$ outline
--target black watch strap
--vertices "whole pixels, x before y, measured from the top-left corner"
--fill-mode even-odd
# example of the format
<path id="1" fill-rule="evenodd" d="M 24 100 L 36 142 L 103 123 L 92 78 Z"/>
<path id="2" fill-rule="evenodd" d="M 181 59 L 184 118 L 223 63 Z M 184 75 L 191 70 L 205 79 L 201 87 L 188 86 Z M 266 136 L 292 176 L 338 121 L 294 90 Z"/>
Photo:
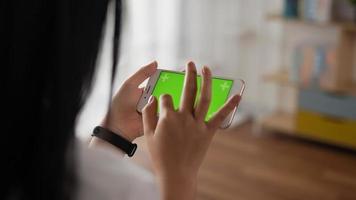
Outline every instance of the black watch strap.
<path id="1" fill-rule="evenodd" d="M 132 157 L 134 154 L 137 148 L 137 144 L 133 143 L 132 143 L 124 138 L 113 132 L 109 130 L 99 126 L 98 126 L 94 128 L 92 135 L 106 141 L 115 146 L 123 151 L 130 157 Z"/>

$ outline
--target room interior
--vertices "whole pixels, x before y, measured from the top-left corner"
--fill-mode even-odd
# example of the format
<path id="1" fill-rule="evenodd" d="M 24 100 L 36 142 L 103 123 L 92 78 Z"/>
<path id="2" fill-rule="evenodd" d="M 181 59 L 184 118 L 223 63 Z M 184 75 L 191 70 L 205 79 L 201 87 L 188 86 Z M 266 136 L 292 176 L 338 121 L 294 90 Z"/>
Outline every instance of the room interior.
<path id="1" fill-rule="evenodd" d="M 356 71 L 355 67 L 356 9 L 356 1 L 348 0 L 216 0 L 151 0 L 147 1 L 131 0 L 123 2 L 123 15 L 120 54 L 120 61 L 114 87 L 115 92 L 127 77 L 143 65 L 157 59 L 160 68 L 181 71 L 189 60 L 194 60 L 199 68 L 205 65 L 211 67 L 213 74 L 246 80 L 246 89 L 233 123 L 229 129 L 220 130 L 216 135 L 199 174 L 198 199 L 350 199 L 356 199 Z M 92 129 L 101 121 L 107 110 L 109 99 L 111 56 L 111 37 L 113 26 L 112 7 L 109 7 L 105 28 L 105 36 L 97 64 L 96 81 L 90 96 L 77 121 L 77 137 L 88 141 Z M 142 137 L 134 141 L 140 146 L 134 158 L 124 158 L 134 162 L 148 170 L 152 170 L 150 160 L 144 138 Z"/>

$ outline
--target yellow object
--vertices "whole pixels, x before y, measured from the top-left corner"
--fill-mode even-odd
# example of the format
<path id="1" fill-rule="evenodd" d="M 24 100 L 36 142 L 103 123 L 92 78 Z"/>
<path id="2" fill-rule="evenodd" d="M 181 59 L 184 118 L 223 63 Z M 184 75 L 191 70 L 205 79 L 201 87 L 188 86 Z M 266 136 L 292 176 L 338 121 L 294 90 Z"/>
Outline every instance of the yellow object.
<path id="1" fill-rule="evenodd" d="M 356 147 L 356 121 L 333 117 L 320 115 L 320 114 L 309 111 L 303 110 L 299 110 L 297 113 L 296 125 L 297 133 L 307 137 L 310 137 L 320 141 L 338 145 L 348 147 L 355 149 Z"/>

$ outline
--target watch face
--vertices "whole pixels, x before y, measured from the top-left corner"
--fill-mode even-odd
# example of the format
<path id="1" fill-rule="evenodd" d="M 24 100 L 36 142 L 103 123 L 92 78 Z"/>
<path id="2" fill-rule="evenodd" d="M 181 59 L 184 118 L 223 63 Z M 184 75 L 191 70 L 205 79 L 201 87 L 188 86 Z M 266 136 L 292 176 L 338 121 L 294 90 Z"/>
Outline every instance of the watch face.
<path id="1" fill-rule="evenodd" d="M 136 151 L 137 147 L 137 144 L 133 143 L 130 145 L 132 145 L 132 149 L 130 153 L 127 153 L 129 157 L 132 157 Z"/>

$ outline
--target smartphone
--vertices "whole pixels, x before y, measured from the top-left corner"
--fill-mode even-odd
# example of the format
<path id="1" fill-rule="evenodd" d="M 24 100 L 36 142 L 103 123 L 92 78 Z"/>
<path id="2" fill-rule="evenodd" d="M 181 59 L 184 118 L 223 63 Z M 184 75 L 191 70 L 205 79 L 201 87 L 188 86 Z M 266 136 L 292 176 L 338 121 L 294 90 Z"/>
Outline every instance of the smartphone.
<path id="1" fill-rule="evenodd" d="M 163 94 L 168 94 L 172 97 L 175 110 L 179 108 L 184 83 L 185 73 L 181 72 L 166 70 L 158 69 L 149 79 L 144 91 L 141 96 L 137 105 L 137 111 L 141 113 L 144 107 L 147 103 L 150 96 L 152 95 L 156 97 L 159 102 L 159 97 Z M 212 77 L 212 93 L 210 105 L 206 116 L 204 121 L 209 121 L 214 115 L 224 104 L 229 98 L 231 96 L 235 94 L 240 94 L 241 97 L 245 88 L 245 83 L 242 79 L 235 80 L 230 78 L 216 77 Z M 223 128 L 228 128 L 232 122 L 237 109 L 237 106 L 223 122 L 220 127 Z M 197 77 L 197 90 L 196 103 L 200 96 L 201 84 L 201 80 L 202 78 L 199 74 Z M 158 112 L 159 114 L 159 107 Z"/>

